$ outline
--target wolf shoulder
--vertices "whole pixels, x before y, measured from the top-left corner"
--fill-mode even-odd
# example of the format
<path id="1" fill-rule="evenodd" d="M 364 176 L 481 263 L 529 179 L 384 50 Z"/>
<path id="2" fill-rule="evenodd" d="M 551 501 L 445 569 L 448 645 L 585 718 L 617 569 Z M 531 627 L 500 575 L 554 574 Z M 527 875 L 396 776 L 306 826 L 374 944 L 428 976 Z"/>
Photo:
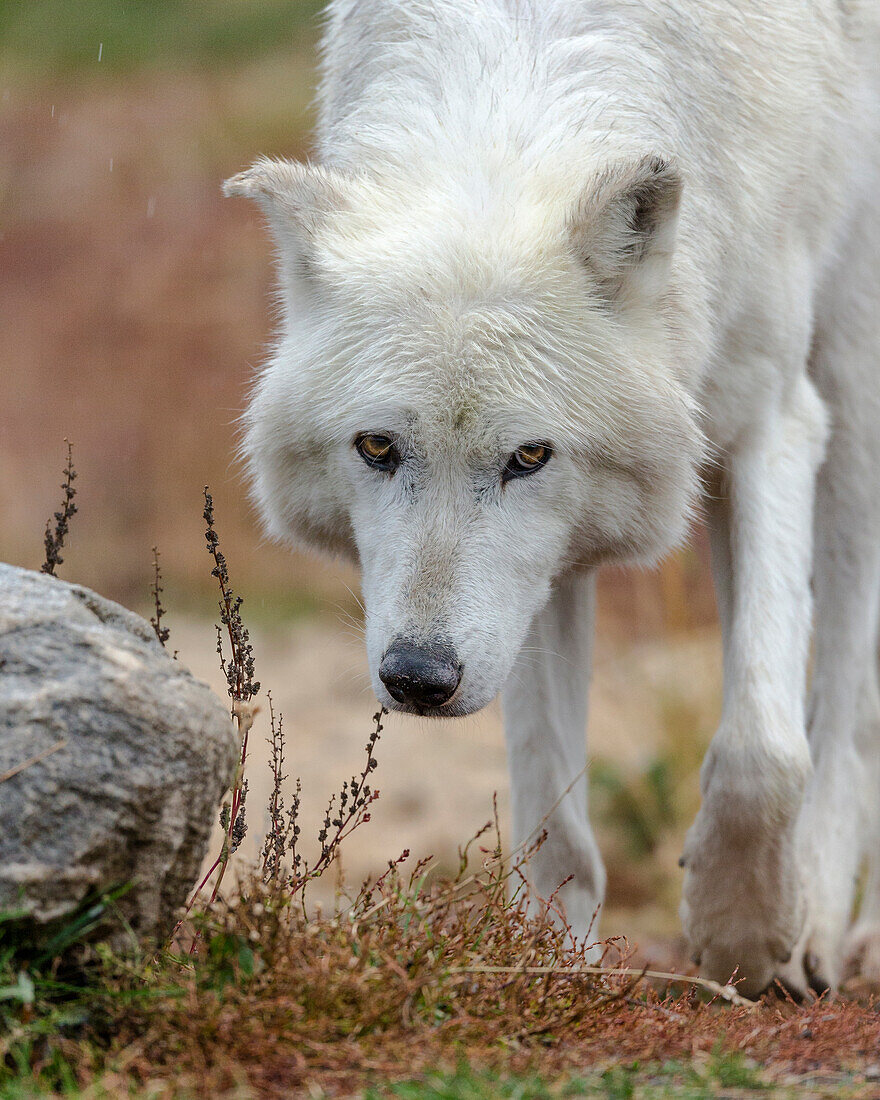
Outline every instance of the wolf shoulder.
<path id="1" fill-rule="evenodd" d="M 880 44 L 880 2 L 872 0 L 654 0 L 485 0 L 476 6 L 469 0 L 332 0 L 327 9 L 318 95 L 318 147 L 332 157 L 357 127 L 380 132 L 414 125 L 434 107 L 466 132 L 476 118 L 456 118 L 478 107 L 467 90 L 491 87 L 500 118 L 513 100 L 522 114 L 543 114 L 554 100 L 575 131 L 588 132 L 605 118 L 610 126 L 641 124 L 640 113 L 653 114 L 658 129 L 684 142 L 724 141 L 732 153 L 745 138 L 784 151 L 811 136 L 821 144 L 823 126 L 836 127 L 870 83 L 877 87 L 877 48 Z"/>

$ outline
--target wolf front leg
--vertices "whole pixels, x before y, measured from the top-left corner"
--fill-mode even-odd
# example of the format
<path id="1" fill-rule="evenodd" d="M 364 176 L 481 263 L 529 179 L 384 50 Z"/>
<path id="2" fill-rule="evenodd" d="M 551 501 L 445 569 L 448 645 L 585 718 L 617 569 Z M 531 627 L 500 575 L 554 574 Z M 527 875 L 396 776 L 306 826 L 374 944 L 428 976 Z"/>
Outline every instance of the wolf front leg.
<path id="1" fill-rule="evenodd" d="M 527 872 L 532 893 L 530 908 L 534 914 L 542 911 L 541 901 L 555 896 L 554 905 L 564 916 L 576 937 L 595 939 L 596 914 L 604 895 L 605 873 L 590 826 L 587 809 L 586 742 L 587 697 L 589 684 L 595 599 L 594 575 L 572 574 L 559 580 L 547 605 L 537 617 L 502 694 L 512 793 L 513 845 L 526 845 L 546 829 L 548 839 L 528 861 Z"/>
<path id="2" fill-rule="evenodd" d="M 736 973 L 747 995 L 765 989 L 788 958 L 803 924 L 803 888 L 797 853 L 797 820 L 812 763 L 805 728 L 806 671 L 811 627 L 812 518 L 816 476 L 823 455 L 827 428 L 825 409 L 808 378 L 802 376 L 783 405 L 768 416 L 760 432 L 728 459 L 725 499 L 711 509 L 716 579 L 720 589 L 725 679 L 722 719 L 701 770 L 702 806 L 685 842 L 682 921 L 695 958 L 708 975 L 725 982 Z"/>

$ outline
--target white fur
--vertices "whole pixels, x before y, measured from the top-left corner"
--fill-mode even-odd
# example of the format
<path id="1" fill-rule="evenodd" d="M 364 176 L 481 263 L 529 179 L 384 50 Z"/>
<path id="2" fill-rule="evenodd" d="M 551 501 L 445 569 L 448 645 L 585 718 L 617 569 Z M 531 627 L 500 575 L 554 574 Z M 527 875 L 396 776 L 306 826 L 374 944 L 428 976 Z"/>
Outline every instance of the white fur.
<path id="1" fill-rule="evenodd" d="M 880 122 L 880 14 L 871 0 L 580 0 L 334 0 L 324 40 L 316 164 L 260 161 L 226 186 L 262 202 L 278 245 L 284 325 L 247 410 L 245 450 L 261 512 L 274 536 L 358 558 L 363 570 L 369 658 L 379 699 L 394 706 L 375 670 L 394 637 L 452 645 L 464 669 L 461 686 L 444 713 L 471 713 L 504 689 L 517 843 L 538 825 L 582 767 L 593 570 L 607 561 L 654 561 L 683 538 L 704 479 L 725 647 L 725 710 L 703 770 L 703 806 L 686 844 L 683 919 L 694 950 L 708 972 L 725 981 L 737 966 L 750 991 L 779 976 L 799 990 L 840 976 L 856 872 L 865 853 L 877 849 L 880 722 L 875 653 L 880 602 L 879 386 Z M 603 873 L 586 817 L 582 779 L 548 820 L 549 839 L 531 868 L 536 890 L 546 895 L 572 873 L 561 899 L 578 934 L 586 934 L 602 894 Z M 395 435 L 403 462 L 393 477 L 367 468 L 351 444 L 360 431 Z M 539 473 L 502 485 L 501 471 L 518 445 L 552 443 L 553 457 Z M 880 873 L 853 943 L 880 938 Z M 818 609 L 816 659 L 809 714 L 805 705 L 813 569 Z"/>

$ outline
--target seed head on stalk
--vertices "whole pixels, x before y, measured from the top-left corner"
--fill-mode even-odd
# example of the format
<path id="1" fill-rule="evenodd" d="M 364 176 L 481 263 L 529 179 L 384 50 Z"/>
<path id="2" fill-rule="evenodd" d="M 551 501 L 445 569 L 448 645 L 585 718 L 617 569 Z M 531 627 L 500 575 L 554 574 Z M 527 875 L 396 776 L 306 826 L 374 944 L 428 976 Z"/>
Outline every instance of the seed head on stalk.
<path id="1" fill-rule="evenodd" d="M 53 577 L 57 566 L 63 563 L 62 550 L 69 531 L 70 520 L 78 510 L 74 500 L 76 493 L 73 483 L 77 476 L 72 461 L 72 446 L 69 440 L 65 439 L 67 447 L 67 462 L 64 472 L 64 480 L 61 485 L 63 496 L 60 510 L 54 513 L 54 528 L 51 519 L 47 521 L 44 539 L 45 558 L 40 571 Z"/>

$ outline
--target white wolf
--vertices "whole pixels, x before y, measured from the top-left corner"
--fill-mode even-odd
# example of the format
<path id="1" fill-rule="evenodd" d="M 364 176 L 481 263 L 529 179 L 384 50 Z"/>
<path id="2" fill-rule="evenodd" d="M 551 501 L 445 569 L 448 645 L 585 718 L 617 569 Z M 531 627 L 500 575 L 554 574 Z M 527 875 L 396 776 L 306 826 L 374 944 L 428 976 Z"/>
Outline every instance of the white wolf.
<path id="1" fill-rule="evenodd" d="M 583 768 L 594 571 L 605 562 L 652 562 L 682 540 L 698 506 L 710 522 L 726 669 L 723 714 L 702 771 L 702 808 L 685 844 L 683 922 L 696 959 L 721 981 L 738 969 L 749 992 L 778 978 L 797 991 L 836 984 L 847 949 L 880 947 L 880 695 L 876 665 L 880 575 L 880 4 L 862 0 L 334 0 L 326 18 L 315 164 L 262 160 L 226 185 L 263 203 L 279 249 L 284 325 L 246 413 L 246 450 L 259 507 L 273 535 L 359 559 L 363 571 L 368 656 L 378 697 L 391 708 L 437 717 L 472 713 L 503 692 L 516 842 L 531 832 Z M 549 818 L 549 840 L 533 863 L 534 888 L 545 897 L 572 874 L 561 896 L 574 929 L 585 935 L 602 896 L 604 871 L 588 824 L 584 778 Z M 858 924 L 849 928 L 857 871 L 866 856 L 875 860 Z M 806 706 L 813 582 L 816 626 L 810 701 Z"/>

